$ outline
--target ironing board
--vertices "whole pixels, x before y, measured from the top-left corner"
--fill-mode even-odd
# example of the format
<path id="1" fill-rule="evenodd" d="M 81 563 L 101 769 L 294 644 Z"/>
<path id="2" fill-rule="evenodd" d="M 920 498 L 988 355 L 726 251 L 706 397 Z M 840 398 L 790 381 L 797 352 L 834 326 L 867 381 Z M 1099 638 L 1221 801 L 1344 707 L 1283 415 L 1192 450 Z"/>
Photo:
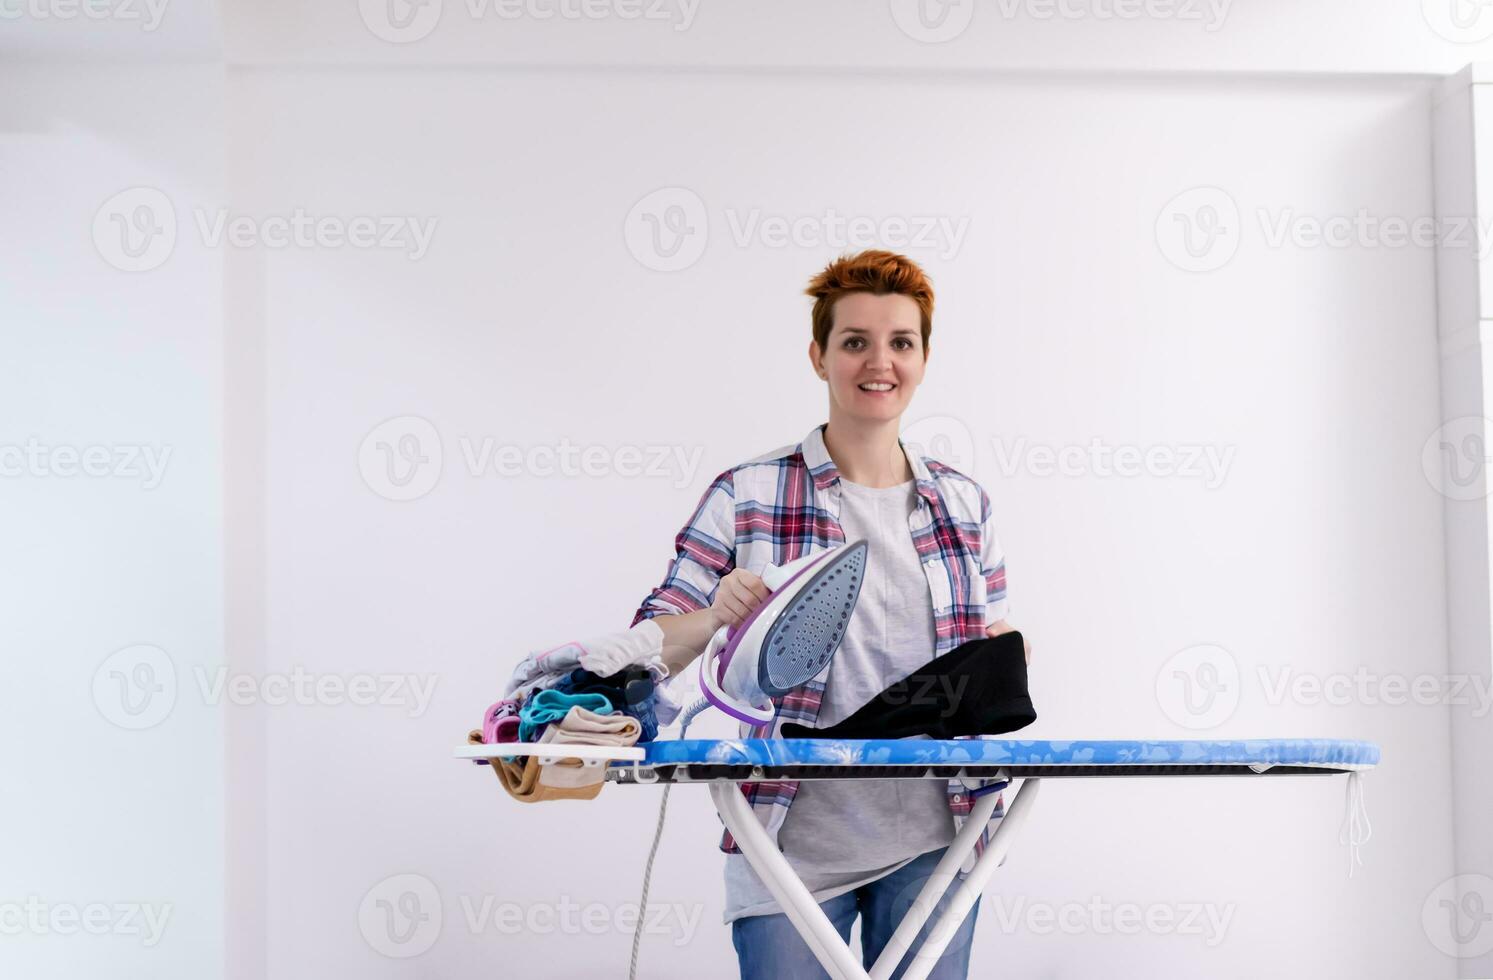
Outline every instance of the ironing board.
<path id="1" fill-rule="evenodd" d="M 1128 741 L 1007 740 L 983 738 L 951 740 L 706 739 L 664 740 L 628 747 L 504 743 L 459 746 L 456 756 L 474 760 L 536 754 L 542 761 L 577 757 L 586 765 L 606 765 L 605 779 L 620 785 L 708 784 L 716 808 L 744 854 L 831 977 L 886 980 L 898 966 L 990 820 L 1000 791 L 1012 778 L 1024 781 L 974 868 L 959 885 L 904 974 L 905 980 L 923 980 L 937 961 L 1027 819 L 1044 778 L 1324 775 L 1362 772 L 1377 765 L 1381 753 L 1375 743 L 1354 740 L 1316 739 Z M 736 784 L 744 781 L 842 779 L 883 779 L 887 778 L 1001 780 L 977 791 L 968 817 L 869 973 L 837 931 L 766 832 Z"/>

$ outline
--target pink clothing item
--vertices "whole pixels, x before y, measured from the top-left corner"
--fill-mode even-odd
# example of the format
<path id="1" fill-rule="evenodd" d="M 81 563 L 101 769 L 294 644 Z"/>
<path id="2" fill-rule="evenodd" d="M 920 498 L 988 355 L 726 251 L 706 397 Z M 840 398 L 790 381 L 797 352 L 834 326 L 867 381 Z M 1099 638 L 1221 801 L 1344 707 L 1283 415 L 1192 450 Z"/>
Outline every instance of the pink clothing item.
<path id="1" fill-rule="evenodd" d="M 489 744 L 517 741 L 520 722 L 519 713 L 521 702 L 515 699 L 505 699 L 497 702 L 488 709 L 482 730 L 484 743 Z"/>

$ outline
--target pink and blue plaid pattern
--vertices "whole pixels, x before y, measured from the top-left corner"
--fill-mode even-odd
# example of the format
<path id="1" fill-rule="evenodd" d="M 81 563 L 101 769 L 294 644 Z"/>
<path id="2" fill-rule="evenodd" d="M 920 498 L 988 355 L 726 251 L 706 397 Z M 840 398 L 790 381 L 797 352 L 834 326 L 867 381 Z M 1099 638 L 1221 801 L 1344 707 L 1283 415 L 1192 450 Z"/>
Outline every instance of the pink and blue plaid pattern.
<path id="1" fill-rule="evenodd" d="M 822 423 L 798 444 L 777 449 L 720 473 L 705 491 L 696 510 L 675 539 L 675 552 L 661 584 L 645 598 L 630 625 L 658 615 L 683 614 L 709 606 L 720 579 L 739 566 L 760 574 L 767 564 L 777 565 L 841 543 L 839 473 L 824 445 Z M 1004 555 L 994 528 L 988 495 L 973 479 L 938 461 L 907 451 L 920 500 L 908 524 L 932 594 L 936 640 L 934 658 L 985 635 L 986 623 L 1006 619 L 1008 606 Z M 777 738 L 783 722 L 816 723 L 825 683 L 817 678 L 773 701 L 776 716 L 769 725 L 741 724 L 741 738 Z M 741 790 L 774 840 L 797 790 L 797 781 L 742 782 Z M 948 782 L 948 797 L 956 828 L 962 826 L 976 797 L 1005 787 L 1006 781 L 953 779 Z M 974 851 L 960 871 L 970 871 L 1005 813 L 1000 799 Z M 729 853 L 740 853 L 729 831 L 724 831 L 720 848 Z"/>

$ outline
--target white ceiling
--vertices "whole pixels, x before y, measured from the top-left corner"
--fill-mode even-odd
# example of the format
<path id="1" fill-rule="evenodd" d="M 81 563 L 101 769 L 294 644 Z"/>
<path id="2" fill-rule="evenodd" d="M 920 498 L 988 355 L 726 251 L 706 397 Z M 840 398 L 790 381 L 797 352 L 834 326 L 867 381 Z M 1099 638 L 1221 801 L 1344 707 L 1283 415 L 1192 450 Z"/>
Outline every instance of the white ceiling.
<path id="1" fill-rule="evenodd" d="M 950 0 L 516 0 L 271 0 L 6 0 L 0 27 L 0 60 L 207 61 L 238 65 L 481 65 L 720 69 L 1011 70 L 1447 74 L 1470 62 L 1493 60 L 1493 7 L 1468 0 Z M 1454 2 L 1467 9 L 1461 24 L 1450 17 Z"/>

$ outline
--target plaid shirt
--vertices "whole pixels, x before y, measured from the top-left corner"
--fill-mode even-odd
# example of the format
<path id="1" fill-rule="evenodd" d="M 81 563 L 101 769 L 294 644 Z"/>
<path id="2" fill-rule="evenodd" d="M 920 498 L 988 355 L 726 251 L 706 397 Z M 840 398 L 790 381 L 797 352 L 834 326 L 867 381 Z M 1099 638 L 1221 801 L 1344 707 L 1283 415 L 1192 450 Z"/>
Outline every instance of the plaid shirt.
<path id="1" fill-rule="evenodd" d="M 720 473 L 705 491 L 693 515 L 675 539 L 676 553 L 661 584 L 646 596 L 631 625 L 653 616 L 688 613 L 710 606 L 720 579 L 739 566 L 760 575 L 767 564 L 778 565 L 845 542 L 839 519 L 841 499 L 838 470 L 825 448 L 820 424 L 799 445 L 782 447 Z M 908 525 L 932 594 L 936 658 L 964 643 L 984 637 L 986 623 L 1007 618 L 1007 597 L 1004 556 L 995 532 L 988 495 L 974 480 L 938 461 L 905 450 L 920 495 Z M 740 724 L 741 738 L 778 738 L 784 721 L 814 726 L 821 707 L 827 673 L 773 700 L 776 715 L 768 725 Z M 798 789 L 797 781 L 760 781 L 739 784 L 774 842 Z M 963 825 L 976 796 L 1004 788 L 1006 780 L 949 780 L 947 794 L 956 829 Z M 1004 815 L 1004 800 L 999 797 L 992 818 L 960 873 L 968 874 Z M 719 845 L 726 853 L 741 853 L 728 829 Z"/>

